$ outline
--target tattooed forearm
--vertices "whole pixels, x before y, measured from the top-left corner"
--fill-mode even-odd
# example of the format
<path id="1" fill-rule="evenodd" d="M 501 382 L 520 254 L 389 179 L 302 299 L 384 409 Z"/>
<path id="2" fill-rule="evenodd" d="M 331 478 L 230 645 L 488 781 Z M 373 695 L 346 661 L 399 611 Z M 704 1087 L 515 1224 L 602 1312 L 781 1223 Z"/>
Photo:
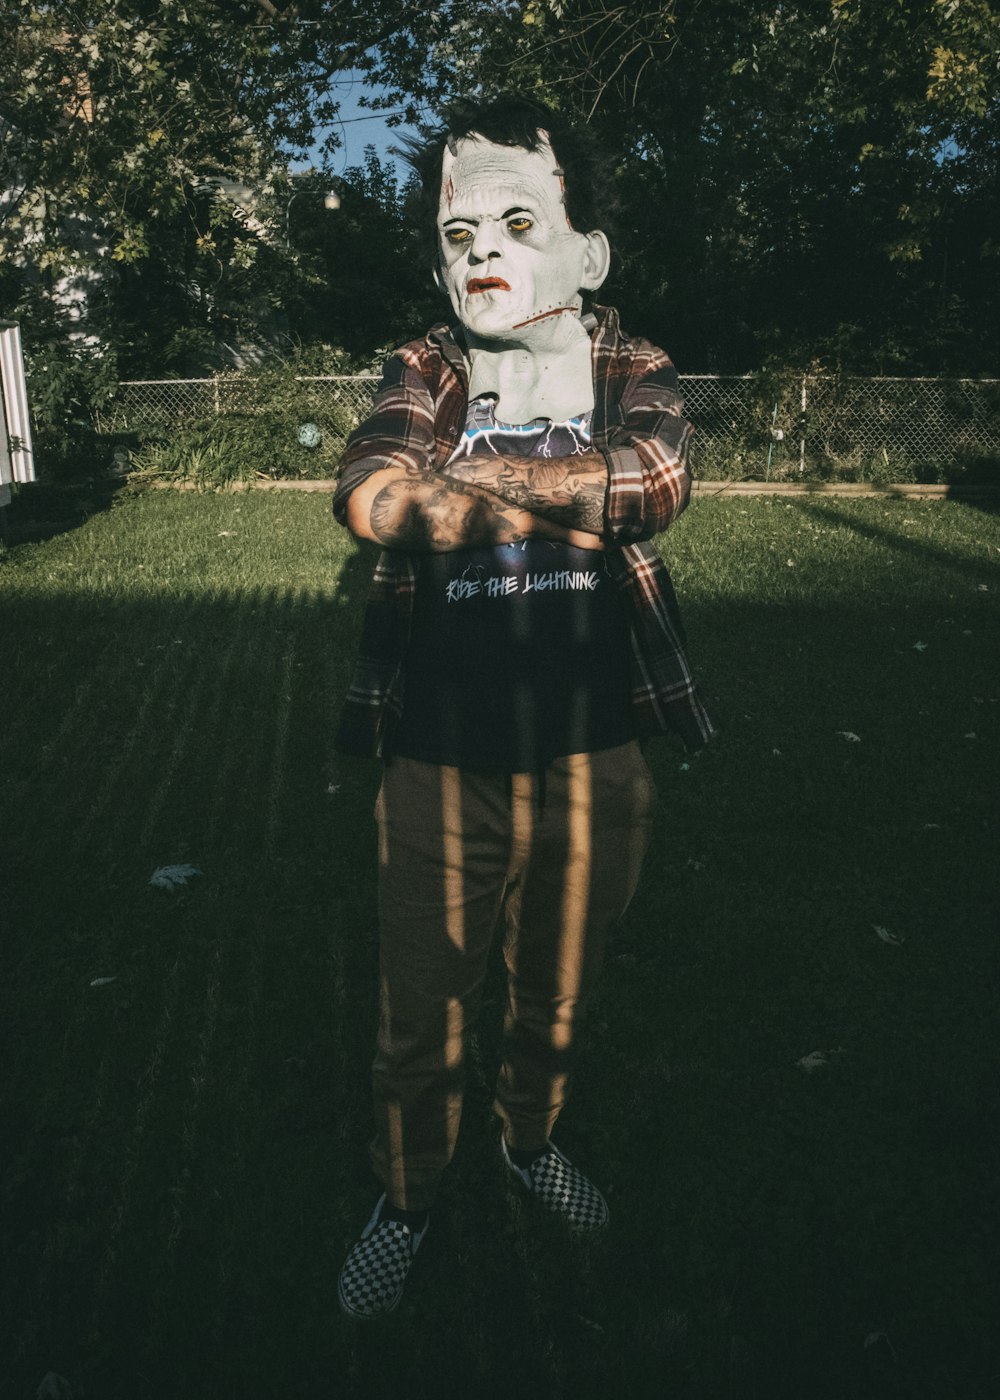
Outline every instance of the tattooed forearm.
<path id="1" fill-rule="evenodd" d="M 434 472 L 424 472 L 404 479 L 396 478 L 387 483 L 372 500 L 370 522 L 373 535 L 388 548 L 424 553 L 517 542 L 530 533 L 530 521 L 523 510 Z"/>
<path id="2" fill-rule="evenodd" d="M 604 457 L 597 452 L 554 458 L 521 458 L 498 456 L 468 457 L 449 463 L 443 473 L 457 481 L 473 484 L 506 502 L 568 527 L 599 535 L 604 529 L 604 503 L 609 471 Z"/>

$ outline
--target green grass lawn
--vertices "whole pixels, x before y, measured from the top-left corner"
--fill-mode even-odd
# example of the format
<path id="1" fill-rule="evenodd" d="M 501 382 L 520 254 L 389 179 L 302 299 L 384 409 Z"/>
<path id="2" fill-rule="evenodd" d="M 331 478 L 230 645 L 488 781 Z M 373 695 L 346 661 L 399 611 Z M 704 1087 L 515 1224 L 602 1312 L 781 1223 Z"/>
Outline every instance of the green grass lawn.
<path id="1" fill-rule="evenodd" d="M 67 1378 L 75 1400 L 297 1400 L 309 1397 L 675 1397 L 679 1400 L 977 1400 L 998 1390 L 996 820 L 1000 517 L 956 503 L 755 499 L 699 501 L 663 542 L 721 738 L 698 758 L 662 742 L 651 750 L 662 808 L 643 883 L 612 947 L 573 1098 L 556 1139 L 608 1188 L 613 1228 L 599 1243 L 577 1246 L 511 1196 L 498 1163 L 490 1102 L 503 990 L 495 968 L 473 1051 L 458 1157 L 398 1315 L 360 1330 L 338 1314 L 335 1275 L 376 1194 L 366 1154 L 376 983 L 374 764 L 340 764 L 331 792 L 334 722 L 349 671 L 373 557 L 333 524 L 325 496 L 149 494 L 127 497 L 70 531 L 7 550 L 0 565 L 4 651 L 2 708 L 4 1148 L 0 1394 L 30 1400 L 47 1371 Z M 154 868 L 179 862 L 203 872 L 174 894 L 149 886 Z"/>

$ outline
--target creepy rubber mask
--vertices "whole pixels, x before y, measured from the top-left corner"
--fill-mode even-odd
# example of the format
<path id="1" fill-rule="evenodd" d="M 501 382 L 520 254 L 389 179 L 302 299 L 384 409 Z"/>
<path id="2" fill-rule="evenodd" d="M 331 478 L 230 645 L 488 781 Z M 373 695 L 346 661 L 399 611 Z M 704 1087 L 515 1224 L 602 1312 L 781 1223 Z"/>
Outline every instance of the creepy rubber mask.
<path id="1" fill-rule="evenodd" d="M 563 198 L 563 183 L 552 148 L 544 137 L 539 151 L 495 144 L 473 135 L 445 149 L 438 219 L 440 258 L 439 283 L 448 294 L 457 317 L 469 333 L 484 340 L 521 340 L 531 327 L 559 314 L 578 315 L 582 304 L 581 291 L 597 289 L 608 272 L 608 244 L 602 232 L 580 233 L 570 226 Z"/>

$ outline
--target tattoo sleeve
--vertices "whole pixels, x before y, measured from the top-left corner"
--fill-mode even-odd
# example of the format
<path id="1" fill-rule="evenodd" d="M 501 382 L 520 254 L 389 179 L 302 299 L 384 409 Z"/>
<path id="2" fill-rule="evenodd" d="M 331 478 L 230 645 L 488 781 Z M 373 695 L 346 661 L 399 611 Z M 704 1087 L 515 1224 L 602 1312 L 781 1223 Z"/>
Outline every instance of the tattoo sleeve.
<path id="1" fill-rule="evenodd" d="M 385 547 L 419 553 L 452 551 L 457 549 L 517 542 L 530 533 L 523 509 L 437 472 L 422 471 L 405 477 L 392 479 L 374 497 L 369 514 L 372 532 Z"/>
<path id="2" fill-rule="evenodd" d="M 496 456 L 469 457 L 450 463 L 442 474 L 456 481 L 476 486 L 505 502 L 566 527 L 600 535 L 604 528 L 604 502 L 608 479 L 607 464 L 602 454 L 589 452 L 580 455 L 548 458 L 523 458 Z"/>

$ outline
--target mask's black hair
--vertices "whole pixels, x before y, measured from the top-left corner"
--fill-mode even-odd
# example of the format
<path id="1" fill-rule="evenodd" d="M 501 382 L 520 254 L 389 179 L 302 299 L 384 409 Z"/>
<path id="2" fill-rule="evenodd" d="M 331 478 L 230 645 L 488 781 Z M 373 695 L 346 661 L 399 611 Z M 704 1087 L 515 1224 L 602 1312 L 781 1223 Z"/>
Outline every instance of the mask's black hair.
<path id="1" fill-rule="evenodd" d="M 464 137 L 477 135 L 495 144 L 537 151 L 542 147 L 540 132 L 546 133 L 565 185 L 564 201 L 570 222 L 575 231 L 587 233 L 600 229 L 613 238 L 614 193 L 605 158 L 588 126 L 573 122 L 542 103 L 510 93 L 484 103 L 461 99 L 442 110 L 440 125 L 421 128 L 421 139 L 406 140 L 398 150 L 417 175 L 420 183 L 420 214 L 425 229 L 431 234 L 436 228 L 444 150 Z"/>

